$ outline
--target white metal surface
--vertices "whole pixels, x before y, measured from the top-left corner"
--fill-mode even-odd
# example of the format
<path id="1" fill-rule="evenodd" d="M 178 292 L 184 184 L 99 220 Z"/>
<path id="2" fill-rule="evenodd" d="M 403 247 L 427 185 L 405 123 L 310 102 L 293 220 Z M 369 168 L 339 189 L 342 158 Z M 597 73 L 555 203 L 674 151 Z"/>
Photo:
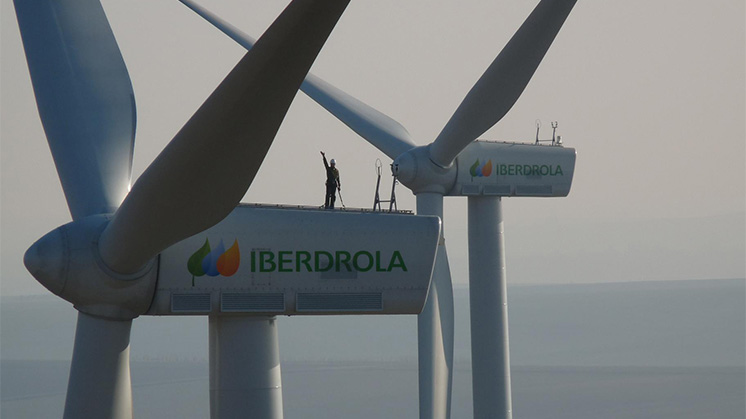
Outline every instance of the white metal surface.
<path id="1" fill-rule="evenodd" d="M 267 301 L 279 298 L 284 302 L 282 308 L 268 302 L 271 309 L 264 311 L 257 305 L 247 304 L 245 310 L 256 314 L 416 314 L 422 310 L 432 274 L 440 230 L 440 218 L 391 213 L 313 210 L 242 205 L 238 207 L 222 222 L 165 250 L 160 256 L 156 295 L 148 314 L 156 315 L 225 313 L 226 293 L 238 298 L 253 299 L 258 305 L 263 295 Z M 206 310 L 201 306 L 176 312 L 172 309 L 174 297 L 207 296 L 210 305 Z M 382 306 L 356 305 L 353 300 L 379 295 Z"/>
<path id="2" fill-rule="evenodd" d="M 151 304 L 156 284 L 156 274 L 155 263 L 151 263 L 139 272 L 129 275 L 121 275 L 110 271 L 97 255 L 97 237 L 110 219 L 108 215 L 93 215 L 75 220 L 48 233 L 34 243 L 27 251 L 24 257 L 24 264 L 32 275 L 50 291 L 73 304 L 77 310 L 96 316 L 120 320 L 130 320 L 144 313 Z"/>
<path id="3" fill-rule="evenodd" d="M 457 157 L 457 173 L 456 180 L 448 195 L 453 196 L 471 196 L 478 195 L 544 197 L 563 197 L 569 194 L 574 173 L 576 149 L 557 146 L 549 146 L 519 143 L 512 143 L 481 141 L 473 141 Z"/>
<path id="4" fill-rule="evenodd" d="M 256 419 L 283 419 L 282 399 L 281 374 L 277 329 L 274 317 L 239 317 L 209 316 L 210 405 L 210 418 L 215 419 L 251 418 Z"/>
<path id="5" fill-rule="evenodd" d="M 507 296 L 505 262 L 504 232 L 500 197 L 468 197 L 469 269 L 469 284 L 471 331 L 473 401 L 475 419 L 508 419 L 512 418 Z"/>
<path id="6" fill-rule="evenodd" d="M 453 376 L 454 319 L 453 294 L 450 271 L 442 232 L 441 239 L 436 257 L 432 283 L 423 312 L 418 317 L 418 346 L 420 419 L 450 419 Z M 443 195 L 431 193 L 422 193 L 417 195 L 417 208 L 419 214 L 443 216 Z"/>
<path id="7" fill-rule="evenodd" d="M 79 312 L 76 330 L 64 415 L 65 419 L 93 418 L 132 419 L 132 397 L 129 358 L 130 333 L 132 321 L 109 320 Z"/>
<path id="8" fill-rule="evenodd" d="M 37 1 L 15 0 L 15 8 L 39 112 L 70 211 L 74 219 L 90 215 L 113 212 L 127 194 L 130 180 L 135 130 L 135 102 L 129 75 L 99 0 L 43 0 Z"/>

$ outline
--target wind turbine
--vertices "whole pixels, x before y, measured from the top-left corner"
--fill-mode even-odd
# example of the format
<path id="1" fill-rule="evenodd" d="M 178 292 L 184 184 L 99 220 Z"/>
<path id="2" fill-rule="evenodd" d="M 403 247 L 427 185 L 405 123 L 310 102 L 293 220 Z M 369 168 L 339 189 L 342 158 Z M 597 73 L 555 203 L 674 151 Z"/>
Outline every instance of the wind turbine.
<path id="1" fill-rule="evenodd" d="M 474 418 L 512 417 L 504 243 L 501 198 L 505 196 L 524 196 L 539 197 L 566 196 L 569 192 L 574 171 L 575 150 L 571 148 L 475 141 L 478 137 L 498 122 L 518 100 L 575 4 L 577 0 L 542 0 L 469 92 L 435 140 L 425 146 L 416 146 L 406 129 L 396 121 L 313 75 L 308 75 L 300 89 L 394 161 L 392 167 L 400 181 L 416 195 L 418 213 L 443 217 L 443 196 L 468 196 L 469 269 Z M 453 294 L 445 243 L 442 236 L 438 248 L 432 284 L 424 310 L 418 317 L 418 335 L 420 418 L 446 418 L 450 416 L 453 359 Z M 189 0 L 180 0 L 244 47 L 251 50 L 254 40 L 240 30 Z"/>
<path id="2" fill-rule="evenodd" d="M 140 315 L 210 315 L 210 405 L 212 418 L 242 417 L 248 412 L 259 418 L 282 418 L 279 357 L 275 314 L 341 314 L 418 313 L 424 304 L 433 267 L 441 221 L 434 217 L 286 210 L 237 205 L 250 186 L 304 77 L 350 0 L 293 0 L 133 185 L 130 189 L 135 127 L 135 101 L 129 75 L 99 0 L 18 0 L 15 8 L 39 112 L 73 220 L 49 233 L 30 246 L 23 260 L 28 269 L 46 288 L 70 302 L 79 310 L 64 417 L 132 418 L 129 348 L 132 320 Z M 239 242 L 249 244 L 248 263 L 240 264 Z M 397 249 L 404 238 L 415 237 L 412 249 Z M 233 247 L 224 250 L 222 237 L 236 237 Z M 221 244 L 211 250 L 208 238 L 218 236 Z M 195 277 L 206 275 L 212 279 L 195 284 Z M 338 247 L 331 249 L 318 245 L 322 240 Z"/>

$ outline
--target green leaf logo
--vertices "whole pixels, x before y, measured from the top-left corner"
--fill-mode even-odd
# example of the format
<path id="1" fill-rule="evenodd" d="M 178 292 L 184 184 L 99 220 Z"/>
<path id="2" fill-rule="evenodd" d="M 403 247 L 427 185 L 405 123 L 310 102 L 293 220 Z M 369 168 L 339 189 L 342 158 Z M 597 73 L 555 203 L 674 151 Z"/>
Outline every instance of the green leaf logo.
<path id="1" fill-rule="evenodd" d="M 205 271 L 203 270 L 202 263 L 203 259 L 211 252 L 211 248 L 208 239 L 206 239 L 204 245 L 191 256 L 188 260 L 187 267 L 189 271 L 192 275 L 192 286 L 194 286 L 194 278 L 205 275 Z"/>
<path id="2" fill-rule="evenodd" d="M 479 165 L 479 160 L 477 159 L 475 163 L 470 167 L 470 173 L 472 177 L 476 177 L 479 176 L 477 169 Z"/>

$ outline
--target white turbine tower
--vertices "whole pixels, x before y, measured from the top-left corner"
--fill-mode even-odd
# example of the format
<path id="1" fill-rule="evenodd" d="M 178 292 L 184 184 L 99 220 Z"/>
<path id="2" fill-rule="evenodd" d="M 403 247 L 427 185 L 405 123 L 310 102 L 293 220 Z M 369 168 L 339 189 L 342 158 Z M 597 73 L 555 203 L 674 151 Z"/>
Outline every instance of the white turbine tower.
<path id="1" fill-rule="evenodd" d="M 474 418 L 512 418 L 504 244 L 501 196 L 566 196 L 569 192 L 574 170 L 575 149 L 475 141 L 478 137 L 498 122 L 511 108 L 524 90 L 577 0 L 542 0 L 469 92 L 436 139 L 426 146 L 416 146 L 406 129 L 396 121 L 309 73 L 301 89 L 353 130 L 393 160 L 393 169 L 403 184 L 416 194 L 418 213 L 443 217 L 443 196 L 468 196 L 469 269 Z M 445 245 L 442 238 L 438 248 L 432 284 L 425 308 L 418 319 L 420 418 L 446 418 L 450 416 L 453 360 L 453 293 Z M 247 49 L 253 48 L 253 39 L 228 23 L 188 0 L 180 0 Z"/>

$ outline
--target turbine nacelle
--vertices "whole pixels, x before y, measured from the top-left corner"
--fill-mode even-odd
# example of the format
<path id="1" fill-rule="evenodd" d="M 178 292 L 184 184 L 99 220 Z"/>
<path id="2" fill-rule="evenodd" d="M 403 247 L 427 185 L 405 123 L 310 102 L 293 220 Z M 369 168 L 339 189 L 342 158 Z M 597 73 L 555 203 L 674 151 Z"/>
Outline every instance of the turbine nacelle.
<path id="1" fill-rule="evenodd" d="M 24 259 L 27 268 L 38 281 L 55 294 L 74 304 L 78 310 L 99 317 L 117 320 L 129 320 L 141 315 L 246 315 L 252 316 L 342 314 L 416 314 L 422 311 L 429 288 L 441 226 L 440 218 L 401 213 L 381 213 L 362 211 L 320 211 L 316 208 L 239 205 L 224 221 L 209 229 L 170 246 L 134 274 L 124 275 L 111 271 L 99 254 L 99 237 L 110 221 L 111 215 L 89 216 L 64 225 L 45 235 L 29 248 Z M 223 246 L 223 239 L 227 240 L 229 248 Z"/>
<path id="2" fill-rule="evenodd" d="M 150 306 L 155 292 L 157 270 L 155 260 L 151 260 L 144 268 L 136 273 L 124 276 L 111 271 L 101 259 L 98 252 L 98 240 L 99 236 L 110 220 L 110 215 L 96 215 L 83 218 L 61 226 L 42 237 L 29 248 L 24 257 L 24 263 L 28 270 L 39 282 L 53 293 L 70 302 L 80 311 L 96 316 L 119 320 L 133 319 L 146 312 Z"/>
<path id="3" fill-rule="evenodd" d="M 561 197 L 569 194 L 574 173 L 576 150 L 555 145 L 551 146 L 517 143 L 481 141 L 475 141 L 466 146 L 449 167 L 443 167 L 432 161 L 429 154 L 431 145 L 415 147 L 397 157 L 393 162 L 392 169 L 397 178 L 416 195 L 422 193 L 434 193 L 450 196 L 474 196 L 478 195 L 544 197 Z"/>
<path id="4" fill-rule="evenodd" d="M 457 166 L 457 175 L 453 187 L 447 192 L 448 196 L 475 196 L 479 195 L 509 197 L 563 197 L 569 194 L 574 173 L 576 154 L 575 149 L 555 145 L 551 146 L 519 143 L 484 141 L 477 140 L 471 143 L 459 154 L 453 166 Z"/>
<path id="5" fill-rule="evenodd" d="M 417 314 L 422 311 L 430 284 L 440 232 L 441 220 L 436 217 L 354 210 L 327 211 L 312 207 L 241 204 L 225 219 L 211 228 L 179 242 L 164 250 L 158 258 L 158 285 L 148 315 L 205 315 L 236 316 L 379 314 Z"/>

